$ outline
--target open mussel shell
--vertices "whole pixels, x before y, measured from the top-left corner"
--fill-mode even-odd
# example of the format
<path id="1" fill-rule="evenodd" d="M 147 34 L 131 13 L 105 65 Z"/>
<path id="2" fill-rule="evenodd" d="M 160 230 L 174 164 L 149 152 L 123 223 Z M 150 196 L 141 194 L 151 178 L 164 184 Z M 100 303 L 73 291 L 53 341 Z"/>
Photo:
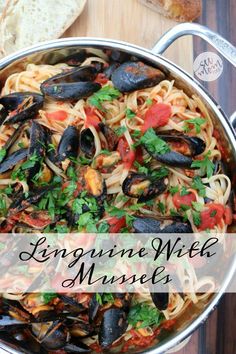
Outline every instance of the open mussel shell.
<path id="1" fill-rule="evenodd" d="M 135 216 L 135 220 L 134 220 L 132 225 L 136 233 L 192 233 L 193 231 L 190 224 L 187 222 L 183 222 L 174 220 L 170 218 L 171 219 L 164 219 L 164 218 L 159 220 L 156 218 L 151 217 Z"/>
<path id="2" fill-rule="evenodd" d="M 144 174 L 137 173 L 133 172 L 131 172 L 126 178 L 123 183 L 122 186 L 123 193 L 128 196 L 134 198 L 138 198 L 140 203 L 141 202 L 147 201 L 159 195 L 165 191 L 167 186 L 167 183 L 165 182 L 165 178 L 161 178 L 154 181 L 151 177 Z"/>
<path id="3" fill-rule="evenodd" d="M 28 149 L 23 148 L 16 151 L 6 158 L 4 159 L 2 163 L 0 163 L 0 173 L 3 173 L 14 168 L 18 163 L 23 161 L 27 157 L 28 153 Z"/>
<path id="4" fill-rule="evenodd" d="M 119 91 L 124 92 L 129 92 L 141 89 L 152 87 L 156 85 L 160 82 L 165 79 L 165 74 L 160 70 L 147 65 L 139 61 L 135 62 L 129 61 L 120 65 L 113 73 L 111 78 L 114 85 Z"/>
<path id="5" fill-rule="evenodd" d="M 152 300 L 158 310 L 163 311 L 161 310 L 166 310 L 168 306 L 169 300 L 169 294 L 168 292 L 164 292 L 162 293 L 150 293 Z"/>
<path id="6" fill-rule="evenodd" d="M 193 161 L 193 157 L 194 157 L 203 153 L 206 147 L 205 142 L 200 138 L 196 137 L 192 137 L 184 135 L 179 135 L 175 131 L 171 134 L 158 134 L 157 136 L 169 144 L 171 151 L 163 154 L 153 153 L 148 146 L 148 142 L 143 144 L 148 153 L 152 156 L 158 161 L 164 164 L 175 167 L 186 168 L 190 168 Z"/>
<path id="7" fill-rule="evenodd" d="M 115 150 L 118 143 L 118 137 L 112 129 L 107 125 L 101 122 L 100 124 L 99 122 L 99 128 L 102 133 L 106 139 L 108 150 L 111 151 Z"/>
<path id="8" fill-rule="evenodd" d="M 28 169 L 28 180 L 31 181 L 31 180 L 39 171 L 41 166 L 41 162 L 40 161 L 43 157 L 45 153 L 45 148 L 47 140 L 47 135 L 45 130 L 43 126 L 38 123 L 34 121 L 32 121 L 31 131 L 30 135 L 30 139 L 29 154 L 28 152 L 29 157 L 35 156 L 35 161 L 34 166 Z"/>
<path id="9" fill-rule="evenodd" d="M 84 343 L 80 341 L 76 338 L 74 338 L 70 340 L 70 343 L 67 343 L 64 348 L 64 349 L 66 352 L 67 353 L 90 353 L 92 350 Z"/>
<path id="10" fill-rule="evenodd" d="M 67 158 L 76 158 L 78 154 L 79 144 L 79 133 L 76 127 L 72 126 L 68 126 L 64 131 L 60 141 L 59 144 L 57 154 L 58 152 L 58 160 L 61 161 L 65 160 Z"/>
<path id="11" fill-rule="evenodd" d="M 99 199 L 100 200 L 104 200 L 106 196 L 107 191 L 105 182 L 100 172 L 97 170 L 90 167 L 87 167 L 84 174 L 85 188 L 89 194 Z"/>
<path id="12" fill-rule="evenodd" d="M 35 118 L 39 110 L 43 105 L 44 99 L 42 95 L 40 94 L 29 92 L 16 92 L 11 94 L 4 96 L 0 98 L 0 104 L 2 104 L 7 111 L 8 115 L 5 120 L 3 124 L 12 124 Z"/>
<path id="13" fill-rule="evenodd" d="M 85 66 L 63 72 L 52 77 L 48 79 L 41 84 L 40 88 L 43 94 L 49 96 L 54 99 L 63 101 L 79 99 L 88 97 L 101 88 L 100 84 L 92 81 L 96 78 L 97 70 L 92 66 Z"/>
<path id="14" fill-rule="evenodd" d="M 94 136 L 90 128 L 85 128 L 87 129 L 83 129 L 80 133 L 80 142 L 79 140 L 80 149 L 85 155 L 86 157 L 91 158 L 94 156 L 96 150 Z"/>
<path id="15" fill-rule="evenodd" d="M 35 204 L 47 193 L 48 193 L 51 188 L 52 187 L 40 187 L 28 193 L 30 194 L 26 197 L 24 193 L 20 193 L 22 194 L 16 196 L 9 208 L 9 215 L 12 215 L 17 213 L 28 208 L 31 204 Z"/>
<path id="16" fill-rule="evenodd" d="M 62 323 L 58 321 L 52 322 L 54 323 L 49 322 L 47 323 L 33 324 L 32 329 L 32 331 L 36 338 L 46 350 L 55 350 L 63 348 L 66 345 L 68 338 L 69 333 L 67 327 Z"/>
<path id="17" fill-rule="evenodd" d="M 110 346 L 115 341 L 124 334 L 128 326 L 127 317 L 126 313 L 123 309 L 117 308 L 110 308 L 104 312 L 100 328 L 99 335 L 99 344 L 100 344 L 102 348 L 106 348 Z"/>

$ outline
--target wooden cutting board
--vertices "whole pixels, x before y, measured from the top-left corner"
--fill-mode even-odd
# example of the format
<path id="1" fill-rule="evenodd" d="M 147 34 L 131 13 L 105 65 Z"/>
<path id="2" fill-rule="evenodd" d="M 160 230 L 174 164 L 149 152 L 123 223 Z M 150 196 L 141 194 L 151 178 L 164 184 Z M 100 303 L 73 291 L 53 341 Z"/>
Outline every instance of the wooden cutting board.
<path id="1" fill-rule="evenodd" d="M 88 0 L 83 12 L 76 21 L 65 33 L 62 37 L 80 36 L 99 37 L 108 38 L 126 41 L 147 48 L 151 49 L 157 41 L 160 36 L 177 23 L 167 19 L 143 5 L 137 0 Z M 185 37 L 178 40 L 166 51 L 165 56 L 192 74 L 193 53 L 192 48 L 192 37 Z"/>

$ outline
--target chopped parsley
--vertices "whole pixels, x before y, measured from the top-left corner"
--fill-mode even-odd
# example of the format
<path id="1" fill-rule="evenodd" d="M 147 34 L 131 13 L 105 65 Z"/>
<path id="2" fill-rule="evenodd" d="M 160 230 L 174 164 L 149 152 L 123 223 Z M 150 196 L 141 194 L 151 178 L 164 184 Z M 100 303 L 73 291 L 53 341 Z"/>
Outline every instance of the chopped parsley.
<path id="1" fill-rule="evenodd" d="M 42 297 L 45 305 L 46 304 L 50 302 L 50 301 L 57 297 L 57 294 L 55 293 L 42 293 Z"/>
<path id="2" fill-rule="evenodd" d="M 201 131 L 201 125 L 203 125 L 206 121 L 205 119 L 197 117 L 198 118 L 189 119 L 185 121 L 184 130 L 185 132 L 189 132 L 190 130 L 189 124 L 192 124 L 194 127 L 197 134 L 199 134 Z"/>
<path id="3" fill-rule="evenodd" d="M 164 203 L 160 202 L 158 202 L 157 206 L 159 210 L 162 214 L 165 214 L 165 208 L 166 210 Z"/>
<path id="4" fill-rule="evenodd" d="M 201 178 L 200 176 L 196 176 L 193 178 L 192 187 L 192 188 L 198 191 L 199 195 L 199 196 L 204 197 L 206 196 L 206 188 L 202 182 Z"/>
<path id="5" fill-rule="evenodd" d="M 214 167 L 214 163 L 209 159 L 210 153 L 209 151 L 204 157 L 202 160 L 195 160 L 191 165 L 192 168 L 197 167 L 195 168 L 199 168 L 203 176 L 204 175 L 206 174 L 208 179 L 213 175 Z"/>
<path id="6" fill-rule="evenodd" d="M 104 149 L 102 149 L 99 154 L 103 154 L 108 156 L 112 154 L 111 151 Z"/>
<path id="7" fill-rule="evenodd" d="M 200 203 L 198 202 L 194 202 L 193 200 L 192 204 L 193 208 L 197 211 L 199 212 L 202 211 L 203 207 L 204 206 Z"/>
<path id="8" fill-rule="evenodd" d="M 210 217 L 214 217 L 217 213 L 217 212 L 218 211 L 214 210 L 210 213 Z"/>
<path id="9" fill-rule="evenodd" d="M 128 315 L 128 323 L 134 327 L 137 328 L 143 328 L 156 325 L 159 325 L 163 319 L 163 315 L 161 313 L 158 309 L 148 305 L 144 303 L 139 303 L 131 307 L 131 308 Z"/>
<path id="10" fill-rule="evenodd" d="M 128 129 L 124 126 L 120 126 L 122 127 L 115 128 L 115 130 L 114 130 L 116 135 L 119 137 L 121 137 L 127 130 Z"/>
<path id="11" fill-rule="evenodd" d="M 131 109 L 127 108 L 129 109 L 126 109 L 126 117 L 129 119 L 131 119 L 135 117 L 136 116 L 135 111 L 134 113 Z"/>
<path id="12" fill-rule="evenodd" d="M 196 211 L 192 211 L 193 221 L 195 226 L 200 226 L 201 222 L 201 217 L 200 212 Z"/>
<path id="13" fill-rule="evenodd" d="M 169 188 L 169 191 L 171 194 L 172 195 L 176 194 L 179 190 L 179 187 L 177 186 L 173 186 Z"/>
<path id="14" fill-rule="evenodd" d="M 180 191 L 180 196 L 184 196 L 190 194 L 190 193 L 185 186 L 182 186 L 181 190 Z"/>
<path id="15" fill-rule="evenodd" d="M 5 157 L 7 152 L 6 149 L 2 148 L 1 150 L 0 148 L 0 162 L 2 162 Z"/>
<path id="16" fill-rule="evenodd" d="M 106 221 L 102 221 L 98 226 L 97 231 L 99 233 L 108 233 L 109 231 L 109 225 Z"/>
<path id="17" fill-rule="evenodd" d="M 153 104 L 153 100 L 149 98 L 146 100 L 146 104 L 149 106 L 151 106 Z"/>
<path id="18" fill-rule="evenodd" d="M 171 151 L 170 148 L 166 142 L 162 139 L 158 137 L 153 129 L 154 128 L 149 128 L 141 138 L 140 141 L 140 143 L 144 145 L 149 152 L 153 154 L 163 154 L 167 153 Z"/>
<path id="19" fill-rule="evenodd" d="M 131 136 L 134 138 L 139 138 L 141 134 L 141 131 L 139 130 L 134 130 L 132 134 L 131 132 Z"/>
<path id="20" fill-rule="evenodd" d="M 103 110 L 102 103 L 105 101 L 112 101 L 112 100 L 117 98 L 120 96 L 120 92 L 115 88 L 109 85 L 106 85 L 92 95 L 88 100 L 90 105 L 93 106 L 97 107 L 98 109 Z"/>

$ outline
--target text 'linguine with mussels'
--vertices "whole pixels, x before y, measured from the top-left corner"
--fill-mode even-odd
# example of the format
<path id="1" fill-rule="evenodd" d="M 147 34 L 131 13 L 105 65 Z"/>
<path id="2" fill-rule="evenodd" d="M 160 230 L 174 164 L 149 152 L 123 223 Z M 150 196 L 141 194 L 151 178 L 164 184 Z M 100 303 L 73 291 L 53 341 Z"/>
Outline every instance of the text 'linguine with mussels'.
<path id="1" fill-rule="evenodd" d="M 233 212 L 229 202 L 231 194 L 231 181 L 224 171 L 220 160 L 226 152 L 221 146 L 218 132 L 214 128 L 206 107 L 197 96 L 190 97 L 176 87 L 174 81 L 170 81 L 163 72 L 138 61 L 108 60 L 88 54 L 84 61 L 78 63 L 73 60 L 55 65 L 40 65 L 28 64 L 26 70 L 9 76 L 1 91 L 0 132 L 0 233 L 72 233 L 76 232 L 121 233 L 188 233 L 204 231 L 211 233 L 225 233 L 233 218 Z M 180 314 L 192 303 L 210 295 L 167 293 L 138 294 L 86 293 L 64 294 L 50 293 L 2 294 L 2 313 L 23 328 L 24 336 L 39 345 L 43 353 L 61 353 L 100 351 L 109 348 L 122 352 L 135 348 L 145 348 L 157 340 L 162 330 L 171 328 Z M 14 337 L 12 326 L 7 337 Z"/>

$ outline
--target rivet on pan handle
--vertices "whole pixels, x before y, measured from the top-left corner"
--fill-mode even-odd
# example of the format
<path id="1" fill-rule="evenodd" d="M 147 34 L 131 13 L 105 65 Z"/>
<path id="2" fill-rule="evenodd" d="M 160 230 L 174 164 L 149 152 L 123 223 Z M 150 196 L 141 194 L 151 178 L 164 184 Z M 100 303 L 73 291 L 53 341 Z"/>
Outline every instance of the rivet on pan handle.
<path id="1" fill-rule="evenodd" d="M 204 39 L 220 52 L 232 65 L 236 67 L 236 48 L 229 42 L 218 34 L 206 27 L 198 24 L 192 23 L 183 23 L 174 27 L 165 33 L 158 41 L 152 49 L 155 54 L 161 54 L 177 39 L 183 36 L 188 35 L 196 35 Z"/>

